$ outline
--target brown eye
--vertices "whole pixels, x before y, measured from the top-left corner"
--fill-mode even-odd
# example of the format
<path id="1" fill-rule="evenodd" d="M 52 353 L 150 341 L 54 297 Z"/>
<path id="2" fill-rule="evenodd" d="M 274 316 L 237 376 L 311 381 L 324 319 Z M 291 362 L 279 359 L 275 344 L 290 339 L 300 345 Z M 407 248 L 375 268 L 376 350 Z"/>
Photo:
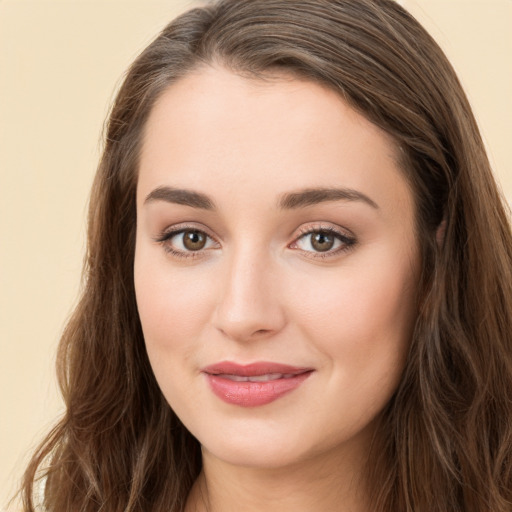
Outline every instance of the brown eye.
<path id="1" fill-rule="evenodd" d="M 328 228 L 319 228 L 307 231 L 297 238 L 291 247 L 299 249 L 309 257 L 313 257 L 325 258 L 329 256 L 335 256 L 347 251 L 356 244 L 356 239 L 352 236 L 336 230 Z"/>
<path id="2" fill-rule="evenodd" d="M 159 237 L 154 240 L 162 245 L 165 252 L 176 258 L 198 258 L 206 255 L 209 250 L 216 249 L 220 249 L 220 244 L 202 230 L 198 229 L 185 227 L 181 229 L 178 228 L 173 231 L 169 231 L 165 232 Z"/>
<path id="3" fill-rule="evenodd" d="M 194 251 L 202 250 L 205 246 L 207 241 L 207 236 L 203 233 L 199 231 L 192 230 L 188 230 L 183 232 L 183 245 L 187 250 Z"/>
<path id="4" fill-rule="evenodd" d="M 311 245 L 316 251 L 320 252 L 324 252 L 329 250 L 333 248 L 335 241 L 335 237 L 333 234 L 325 232 L 316 232 L 311 234 Z"/>

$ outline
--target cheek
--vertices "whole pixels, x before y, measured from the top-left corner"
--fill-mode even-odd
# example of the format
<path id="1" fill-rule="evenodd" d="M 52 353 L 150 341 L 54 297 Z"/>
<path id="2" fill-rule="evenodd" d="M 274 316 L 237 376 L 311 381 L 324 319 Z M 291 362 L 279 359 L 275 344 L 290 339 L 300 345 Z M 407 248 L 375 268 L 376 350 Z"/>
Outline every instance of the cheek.
<path id="1" fill-rule="evenodd" d="M 189 405 L 197 402 L 191 380 L 195 375 L 189 371 L 199 368 L 197 357 L 200 341 L 203 337 L 201 333 L 209 313 L 208 291 L 202 280 L 185 272 L 171 272 L 167 261 L 153 261 L 149 258 L 144 259 L 142 253 L 136 256 L 134 274 L 137 303 L 148 357 L 155 377 L 166 399 L 177 413 L 195 409 Z"/>
<path id="2" fill-rule="evenodd" d="M 144 258 L 144 254 L 141 250 L 136 256 L 134 274 L 137 304 L 148 353 L 152 363 L 162 356 L 178 353 L 182 355 L 193 351 L 195 347 L 193 341 L 201 338 L 201 332 L 210 313 L 210 292 L 207 285 L 208 279 L 203 279 L 193 269 L 189 272 L 172 272 L 164 257 L 162 261 L 153 261 L 149 258 Z"/>
<path id="3" fill-rule="evenodd" d="M 416 316 L 414 273 L 407 271 L 407 267 L 390 265 L 365 270 L 352 268 L 328 279 L 323 283 L 317 280 L 314 293 L 304 294 L 305 300 L 302 304 L 302 333 L 322 356 L 327 377 L 323 387 L 327 396 L 331 397 L 329 419 L 323 426 L 326 436 L 334 438 L 339 435 L 339 425 L 344 425 L 343 433 L 355 433 L 374 419 L 390 400 L 398 385 L 403 372 Z"/>
<path id="4" fill-rule="evenodd" d="M 417 313 L 416 302 L 416 273 L 410 259 L 405 256 L 398 262 L 391 255 L 387 258 L 384 250 L 379 258 L 372 258 L 371 262 L 361 259 L 326 277 L 324 282 L 317 279 L 315 283 L 303 282 L 310 292 L 294 294 L 303 298 L 300 305 L 303 329 L 309 339 L 314 339 L 317 349 L 325 354 L 340 371 L 346 374 L 373 376 L 385 375 L 394 368 L 402 368 L 410 341 Z"/>

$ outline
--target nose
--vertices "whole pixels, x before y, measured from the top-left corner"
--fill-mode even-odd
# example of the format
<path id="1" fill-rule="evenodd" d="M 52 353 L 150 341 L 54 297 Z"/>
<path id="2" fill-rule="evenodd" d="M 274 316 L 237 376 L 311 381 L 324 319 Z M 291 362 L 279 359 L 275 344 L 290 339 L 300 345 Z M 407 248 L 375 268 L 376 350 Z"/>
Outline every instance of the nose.
<path id="1" fill-rule="evenodd" d="M 270 337 L 283 329 L 286 322 L 285 312 L 280 298 L 279 281 L 277 274 L 269 262 L 252 254 L 238 254 L 226 266 L 226 270 L 221 280 L 222 284 L 213 318 L 214 327 L 229 339 L 241 342 Z"/>

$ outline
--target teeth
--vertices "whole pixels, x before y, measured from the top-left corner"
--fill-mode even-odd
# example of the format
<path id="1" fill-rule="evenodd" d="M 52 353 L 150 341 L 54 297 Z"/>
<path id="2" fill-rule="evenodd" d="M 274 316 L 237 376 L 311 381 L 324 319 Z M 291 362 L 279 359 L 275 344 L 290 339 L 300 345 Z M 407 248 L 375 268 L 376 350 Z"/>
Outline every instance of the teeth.
<path id="1" fill-rule="evenodd" d="M 221 374 L 222 377 L 226 379 L 238 382 L 263 382 L 275 380 L 285 378 L 290 378 L 294 376 L 291 374 L 272 373 L 256 376 L 243 376 L 227 374 Z"/>
<path id="2" fill-rule="evenodd" d="M 235 375 L 223 375 L 221 376 L 229 380 L 240 382 L 245 382 L 249 380 L 249 378 L 247 377 Z"/>
<path id="3" fill-rule="evenodd" d="M 261 382 L 280 379 L 284 376 L 283 374 L 275 373 L 270 373 L 272 374 L 267 374 L 259 376 L 253 376 L 249 377 L 249 381 L 252 382 Z"/>

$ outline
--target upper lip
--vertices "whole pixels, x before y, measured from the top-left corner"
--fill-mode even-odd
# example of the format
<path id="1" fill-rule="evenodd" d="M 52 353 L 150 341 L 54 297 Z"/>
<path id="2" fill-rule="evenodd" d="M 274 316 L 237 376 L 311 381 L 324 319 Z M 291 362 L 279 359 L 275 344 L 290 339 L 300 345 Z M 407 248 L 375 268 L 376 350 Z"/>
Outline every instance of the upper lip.
<path id="1" fill-rule="evenodd" d="M 247 377 L 264 375 L 269 374 L 276 374 L 297 375 L 308 372 L 313 370 L 313 368 L 307 367 L 299 367 L 273 362 L 256 362 L 244 365 L 228 361 L 223 361 L 208 366 L 202 369 L 202 372 L 212 375 L 234 375 Z"/>

